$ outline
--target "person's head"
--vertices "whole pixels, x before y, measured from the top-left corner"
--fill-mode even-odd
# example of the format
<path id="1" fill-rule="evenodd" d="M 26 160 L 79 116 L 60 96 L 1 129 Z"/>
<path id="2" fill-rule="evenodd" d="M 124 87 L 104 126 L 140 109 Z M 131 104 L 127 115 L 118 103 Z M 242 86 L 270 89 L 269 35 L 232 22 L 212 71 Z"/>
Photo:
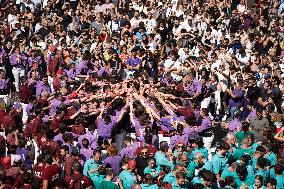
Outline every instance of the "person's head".
<path id="1" fill-rule="evenodd" d="M 225 184 L 227 187 L 231 187 L 234 188 L 235 186 L 235 180 L 233 176 L 227 176 L 225 179 Z"/>
<path id="2" fill-rule="evenodd" d="M 107 168 L 106 171 L 106 178 L 110 179 L 111 180 L 112 180 L 114 176 L 114 172 L 113 169 L 109 168 Z"/>
<path id="3" fill-rule="evenodd" d="M 134 184 L 133 184 L 131 189 L 142 189 L 140 185 L 141 184 L 136 183 Z"/>
<path id="4" fill-rule="evenodd" d="M 135 160 L 131 160 L 127 163 L 128 165 L 128 170 L 133 171 L 136 169 L 136 161 Z"/>
<path id="5" fill-rule="evenodd" d="M 205 108 L 201 108 L 200 112 L 200 116 L 202 117 L 206 117 L 210 114 L 208 114 L 208 110 Z"/>
<path id="6" fill-rule="evenodd" d="M 223 142 L 220 143 L 219 149 L 219 153 L 224 156 L 224 154 L 225 156 L 227 152 L 230 148 L 230 145 L 227 143 L 223 141 Z"/>
<path id="7" fill-rule="evenodd" d="M 272 178 L 269 177 L 266 181 L 266 185 L 267 189 L 276 189 L 277 182 L 276 179 Z"/>
<path id="8" fill-rule="evenodd" d="M 82 146 L 86 149 L 90 148 L 89 147 L 89 140 L 85 138 L 82 140 Z"/>
<path id="9" fill-rule="evenodd" d="M 275 174 L 278 175 L 282 175 L 284 170 L 284 166 L 281 164 L 277 163 L 274 167 Z"/>
<path id="10" fill-rule="evenodd" d="M 177 172 L 176 175 L 176 181 L 177 185 L 183 187 L 185 185 L 186 175 L 184 172 Z"/>
<path id="11" fill-rule="evenodd" d="M 147 146 L 143 146 L 141 152 L 140 153 L 143 159 L 144 158 L 148 158 L 149 154 L 149 150 Z"/>
<path id="12" fill-rule="evenodd" d="M 266 152 L 266 149 L 262 146 L 257 146 L 256 151 L 255 149 L 254 157 L 258 159 L 259 158 L 264 156 Z"/>
<path id="13" fill-rule="evenodd" d="M 156 160 L 153 158 L 149 158 L 147 162 L 148 162 L 148 166 L 151 168 L 155 168 L 156 164 Z"/>
<path id="14" fill-rule="evenodd" d="M 126 136 L 123 141 L 126 145 L 130 145 L 131 144 L 132 138 L 130 136 Z"/>
<path id="15" fill-rule="evenodd" d="M 101 152 L 96 150 L 94 150 L 93 153 L 93 159 L 97 162 L 101 160 Z"/>
<path id="16" fill-rule="evenodd" d="M 72 166 L 72 169 L 73 173 L 78 172 L 76 173 L 81 173 L 82 174 L 83 173 L 83 169 L 82 165 L 78 162 L 74 162 Z"/>
<path id="17" fill-rule="evenodd" d="M 185 167 L 187 167 L 189 163 L 188 159 L 188 155 L 187 154 L 183 154 L 180 159 L 181 164 Z"/>
<path id="18" fill-rule="evenodd" d="M 263 115 L 263 112 L 262 108 L 257 108 L 256 113 L 256 115 L 258 119 L 262 119 Z"/>
<path id="19" fill-rule="evenodd" d="M 239 178 L 240 178 L 241 181 L 244 181 L 248 174 L 248 172 L 246 166 L 246 165 L 239 164 L 237 167 L 236 172 L 237 173 Z"/>
<path id="20" fill-rule="evenodd" d="M 181 164 L 176 164 L 174 167 L 173 172 L 175 175 L 180 172 L 186 173 L 185 172 L 185 167 Z"/>
<path id="21" fill-rule="evenodd" d="M 160 141 L 160 151 L 164 152 L 165 153 L 168 151 L 169 147 L 167 142 L 166 141 L 162 141 L 161 143 Z"/>
<path id="22" fill-rule="evenodd" d="M 117 148 L 114 146 L 112 145 L 108 147 L 107 150 L 109 156 L 116 156 L 118 152 Z"/>
<path id="23" fill-rule="evenodd" d="M 227 143 L 230 144 L 235 144 L 236 142 L 236 137 L 234 133 L 228 133 L 227 136 Z"/>
<path id="24" fill-rule="evenodd" d="M 199 152 L 196 152 L 194 156 L 194 162 L 195 160 L 198 164 L 203 165 L 205 162 L 204 154 Z"/>
<path id="25" fill-rule="evenodd" d="M 245 155 L 242 155 L 240 160 L 240 164 L 247 166 L 250 160 L 251 160 L 251 156 L 247 154 L 243 154 Z"/>
<path id="26" fill-rule="evenodd" d="M 213 184 L 215 180 L 215 175 L 210 171 L 206 171 L 208 170 L 204 171 L 202 175 L 203 181 L 203 185 L 206 187 L 211 187 Z"/>
<path id="27" fill-rule="evenodd" d="M 258 189 L 259 188 L 263 186 L 263 177 L 261 175 L 257 175 L 256 177 L 255 175 L 255 185 Z"/>
<path id="28" fill-rule="evenodd" d="M 66 157 L 67 154 L 69 154 L 69 147 L 66 145 L 62 145 L 64 146 L 61 146 L 60 150 L 60 154 L 62 157 Z"/>

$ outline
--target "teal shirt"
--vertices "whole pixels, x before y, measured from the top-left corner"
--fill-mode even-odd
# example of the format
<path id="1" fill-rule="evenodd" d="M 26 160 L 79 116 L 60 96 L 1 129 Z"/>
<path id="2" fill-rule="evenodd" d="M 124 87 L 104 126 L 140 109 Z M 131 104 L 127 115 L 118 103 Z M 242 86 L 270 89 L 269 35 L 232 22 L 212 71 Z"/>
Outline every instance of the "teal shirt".
<path id="1" fill-rule="evenodd" d="M 226 168 L 225 168 L 222 173 L 221 176 L 221 178 L 225 180 L 226 177 L 230 176 L 234 177 L 235 181 L 238 177 L 238 176 L 236 172 L 234 171 L 232 172 L 228 170 L 230 169 Z"/>
<path id="2" fill-rule="evenodd" d="M 249 172 L 248 173 L 248 174 L 245 180 L 243 181 L 240 180 L 239 177 L 235 180 L 238 187 L 239 189 L 242 184 L 243 183 L 248 186 L 249 186 L 253 185 L 255 181 L 255 177 L 253 173 Z"/>
<path id="3" fill-rule="evenodd" d="M 276 164 L 277 160 L 276 154 L 272 152 L 266 157 L 271 163 L 271 166 L 274 166 Z"/>
<path id="4" fill-rule="evenodd" d="M 254 184 L 250 186 L 249 185 L 249 189 L 255 189 L 255 185 Z M 267 187 L 263 186 L 259 189 L 267 189 L 265 188 Z"/>
<path id="5" fill-rule="evenodd" d="M 131 172 L 128 170 L 124 170 L 119 174 L 119 178 L 121 179 L 124 189 L 131 189 L 132 185 L 135 183 L 136 179 L 135 175 Z"/>
<path id="6" fill-rule="evenodd" d="M 173 172 L 171 172 L 166 175 L 165 176 L 163 180 L 163 182 L 167 182 L 171 184 L 175 182 L 176 181 L 176 177 L 174 176 Z"/>
<path id="7" fill-rule="evenodd" d="M 94 169 L 98 169 L 100 165 L 100 164 L 94 161 L 94 159 L 90 159 L 86 161 L 84 165 L 83 174 L 86 176 L 91 178 L 92 176 L 100 174 L 98 172 L 98 171 L 93 172 L 93 173 L 90 174 L 87 172 Z"/>
<path id="8" fill-rule="evenodd" d="M 194 177 L 192 181 L 190 182 L 194 185 L 195 184 L 203 184 L 203 179 L 199 177 Z"/>
<path id="9" fill-rule="evenodd" d="M 154 167 L 156 168 L 150 168 L 152 167 L 148 166 L 144 169 L 144 174 L 149 174 L 153 177 L 151 178 L 157 178 L 162 170 L 160 167 L 161 166 Z"/>
<path id="10" fill-rule="evenodd" d="M 197 148 L 193 150 L 189 156 L 190 161 L 191 160 L 194 159 L 194 155 L 198 152 L 203 154 L 206 159 L 207 159 L 208 155 L 208 151 L 205 147 L 203 148 Z"/>
<path id="11" fill-rule="evenodd" d="M 157 152 L 156 152 L 154 157 L 156 161 L 158 166 L 163 166 L 161 165 L 165 166 L 169 166 L 172 170 L 174 166 L 172 162 L 167 158 L 165 154 L 160 151 L 159 151 Z"/>
<path id="12" fill-rule="evenodd" d="M 238 148 L 240 149 L 236 149 L 233 154 L 234 158 L 235 159 L 240 160 L 243 155 L 245 154 L 249 154 L 251 157 L 254 153 L 253 149 L 248 148 L 244 149 L 245 148 Z"/>
<path id="13" fill-rule="evenodd" d="M 93 175 L 95 176 L 91 176 L 90 178 L 93 183 L 95 187 L 95 188 L 99 188 L 101 184 L 104 180 L 105 179 L 105 175 Z"/>
<path id="14" fill-rule="evenodd" d="M 198 163 L 197 163 L 193 161 L 191 161 L 188 166 L 187 169 L 187 177 L 192 178 L 195 176 L 195 171 L 198 166 Z"/>
<path id="15" fill-rule="evenodd" d="M 213 168 L 213 172 L 214 174 L 218 174 L 222 171 L 227 167 L 228 167 L 227 161 L 228 163 L 228 158 L 226 156 L 222 156 L 218 153 L 216 153 L 213 157 L 211 162 L 213 167 L 211 168 Z"/>
<path id="16" fill-rule="evenodd" d="M 276 189 L 283 189 L 284 187 L 284 175 L 283 174 L 281 175 L 277 175 L 275 178 L 277 182 Z"/>
<path id="17" fill-rule="evenodd" d="M 178 185 L 176 181 L 172 184 L 172 189 L 188 189 L 189 188 L 188 184 L 186 184 L 183 186 L 182 187 Z"/>
<path id="18" fill-rule="evenodd" d="M 266 182 L 266 180 L 268 176 L 268 171 L 266 170 L 258 170 L 255 174 L 255 176 L 259 175 L 263 177 L 264 182 Z"/>
<path id="19" fill-rule="evenodd" d="M 159 189 L 158 185 L 156 184 L 148 185 L 150 184 L 140 184 L 141 188 L 144 189 Z"/>

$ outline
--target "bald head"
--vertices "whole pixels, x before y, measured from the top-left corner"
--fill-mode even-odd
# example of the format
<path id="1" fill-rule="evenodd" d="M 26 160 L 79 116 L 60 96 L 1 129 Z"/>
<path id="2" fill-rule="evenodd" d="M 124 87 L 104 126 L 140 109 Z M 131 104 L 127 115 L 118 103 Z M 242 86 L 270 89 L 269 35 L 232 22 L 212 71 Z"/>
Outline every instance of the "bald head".
<path id="1" fill-rule="evenodd" d="M 134 184 L 132 187 L 132 189 L 141 189 L 141 186 L 138 184 Z"/>

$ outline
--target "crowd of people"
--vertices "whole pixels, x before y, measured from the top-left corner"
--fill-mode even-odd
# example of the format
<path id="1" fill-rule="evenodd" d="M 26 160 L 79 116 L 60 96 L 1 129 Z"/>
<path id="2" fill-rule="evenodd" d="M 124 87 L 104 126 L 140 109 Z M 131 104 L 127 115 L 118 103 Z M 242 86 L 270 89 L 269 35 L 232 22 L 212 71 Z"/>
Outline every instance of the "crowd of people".
<path id="1" fill-rule="evenodd" d="M 191 0 L 38 0 L 0 0 L 0 189 L 22 188 L 29 189 L 157 189 L 284 189 L 284 124 L 284 1 L 260 0 Z"/>

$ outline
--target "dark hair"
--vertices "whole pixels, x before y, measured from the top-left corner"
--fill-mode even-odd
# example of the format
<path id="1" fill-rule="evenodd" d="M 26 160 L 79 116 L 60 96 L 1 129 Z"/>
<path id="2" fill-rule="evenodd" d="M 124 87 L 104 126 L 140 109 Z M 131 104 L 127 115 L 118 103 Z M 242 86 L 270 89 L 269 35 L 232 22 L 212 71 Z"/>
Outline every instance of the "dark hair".
<path id="1" fill-rule="evenodd" d="M 67 145 L 63 145 L 63 147 L 62 145 L 60 149 L 65 149 L 63 150 L 67 153 L 69 153 L 69 147 Z"/>
<path id="2" fill-rule="evenodd" d="M 152 144 L 152 140 L 153 136 L 150 134 L 146 135 L 144 137 L 144 142 L 147 144 Z"/>
<path id="3" fill-rule="evenodd" d="M 245 165 L 239 164 L 237 167 L 236 171 L 241 181 L 244 181 L 248 174 L 248 173 L 247 169 Z"/>
<path id="4" fill-rule="evenodd" d="M 186 178 L 186 174 L 183 172 L 177 172 L 176 175 L 176 179 L 180 179 L 181 178 L 185 179 Z"/>
<path id="5" fill-rule="evenodd" d="M 161 143 L 160 141 L 160 149 L 162 152 L 166 152 L 167 151 L 169 147 L 167 142 L 166 141 L 162 141 Z"/>
<path id="6" fill-rule="evenodd" d="M 277 163 L 274 168 L 276 174 L 278 175 L 282 175 L 284 170 L 284 168 L 282 164 Z"/>
<path id="7" fill-rule="evenodd" d="M 114 172 L 112 168 L 110 168 L 106 169 L 106 173 L 105 171 L 106 176 L 113 176 L 114 174 Z"/>

